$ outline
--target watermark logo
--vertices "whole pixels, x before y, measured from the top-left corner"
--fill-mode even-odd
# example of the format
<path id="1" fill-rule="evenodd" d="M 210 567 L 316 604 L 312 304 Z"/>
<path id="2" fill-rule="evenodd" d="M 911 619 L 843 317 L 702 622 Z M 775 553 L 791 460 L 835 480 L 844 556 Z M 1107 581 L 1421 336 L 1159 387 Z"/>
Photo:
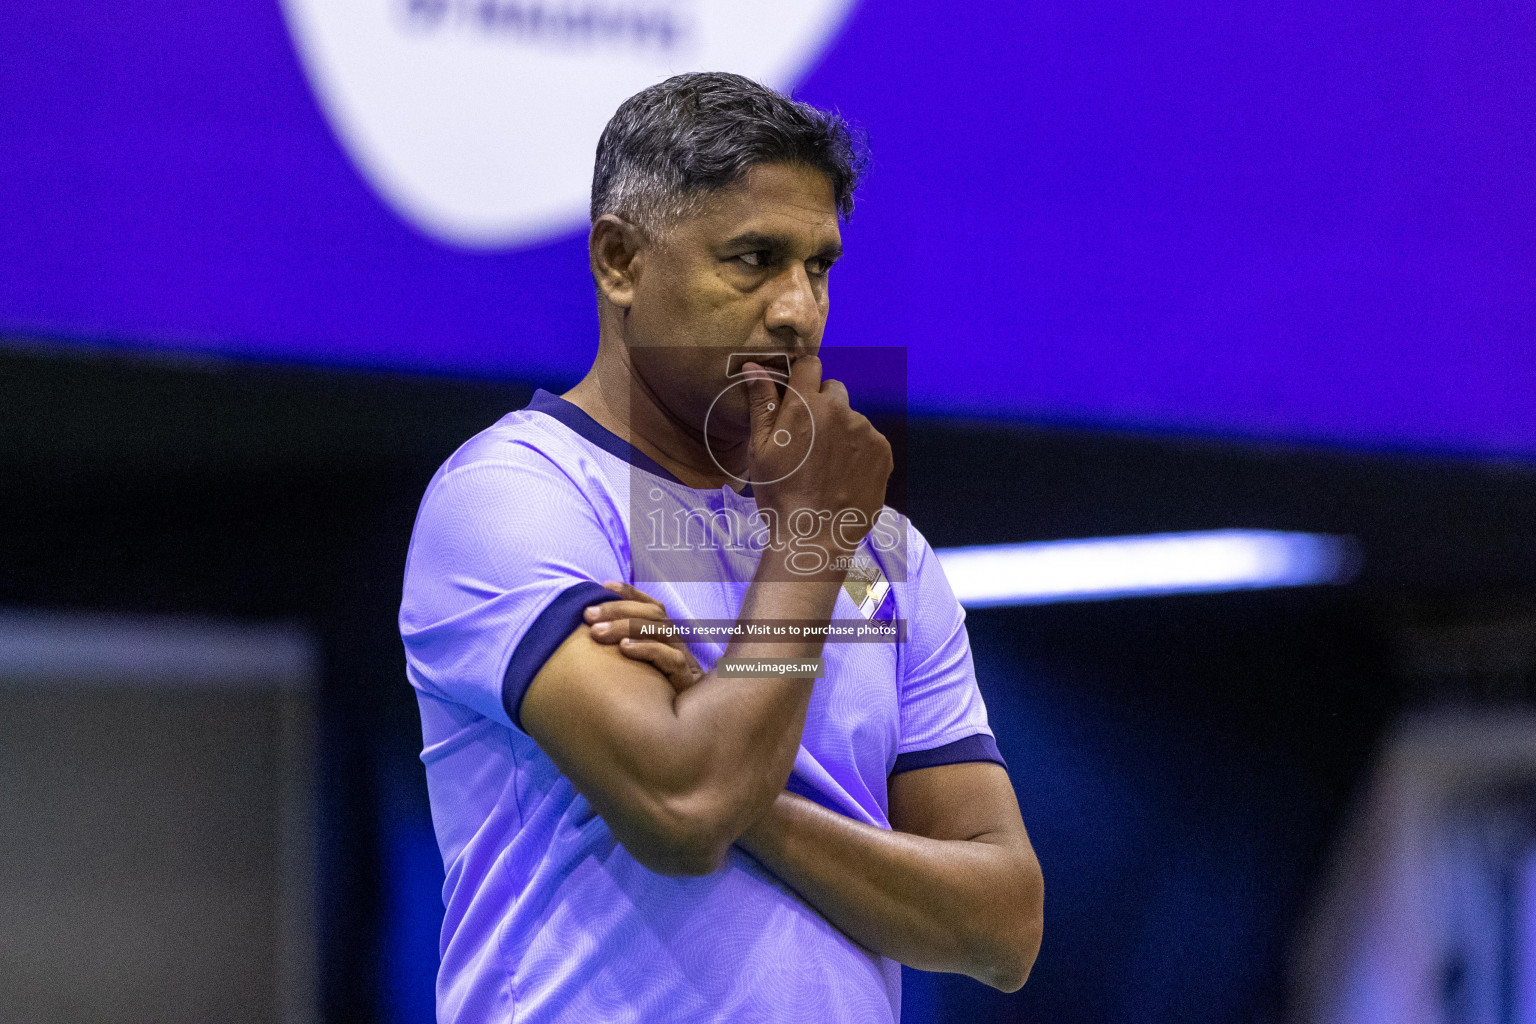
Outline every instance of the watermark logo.
<path id="1" fill-rule="evenodd" d="M 789 382 L 789 358 L 781 353 L 731 353 L 726 360 L 726 378 L 730 381 L 715 397 L 705 415 L 703 430 L 706 448 L 715 466 L 736 481 L 745 484 L 769 485 L 786 479 L 803 466 L 815 444 L 815 421 L 804 398 Z M 792 448 L 800 455 L 799 460 L 767 478 L 754 481 L 744 478 L 725 468 L 714 446 L 722 434 L 716 413 L 723 400 L 729 405 L 731 399 L 745 401 L 747 378 L 741 368 L 748 361 L 763 367 L 776 381 L 781 394 L 780 401 L 797 403 L 804 412 L 808 427 L 804 438 L 797 438 L 790 429 L 777 429 L 772 436 L 772 443 L 779 448 Z M 777 412 L 778 403 L 768 405 L 769 412 Z"/>
<path id="2" fill-rule="evenodd" d="M 778 563 L 792 574 L 810 577 L 832 570 L 844 574 L 849 597 L 865 620 L 889 618 L 892 583 L 905 581 L 909 528 L 894 504 L 904 504 L 905 486 L 901 462 L 886 481 L 886 503 L 870 505 L 867 492 L 840 490 L 836 477 L 857 472 L 832 431 L 822 452 L 815 408 L 827 408 L 824 396 L 812 404 L 791 382 L 789 358 L 781 353 L 717 352 L 650 346 L 643 361 L 653 372 L 666 373 L 678 387 L 678 408 L 702 410 L 702 443 L 717 473 L 733 482 L 717 490 L 690 487 L 638 467 L 631 471 L 629 493 L 629 546 L 636 581 L 748 581 L 767 550 L 782 556 Z M 823 382 L 836 379 L 846 387 L 852 409 L 869 416 L 860 398 L 883 399 L 884 412 L 870 416 L 870 423 L 897 449 L 905 432 L 906 352 L 900 347 L 849 346 L 822 350 Z M 742 367 L 748 361 L 765 369 L 777 395 L 754 411 Z M 631 405 L 650 401 L 646 388 L 638 383 L 629 398 Z M 795 479 L 816 458 L 811 486 Z M 856 502 L 837 497 L 863 493 Z"/>
<path id="3" fill-rule="evenodd" d="M 704 0 L 283 0 L 285 15 L 307 74 L 339 140 L 370 185 L 406 220 L 437 240 L 467 248 L 494 249 L 530 244 L 585 223 L 595 146 L 603 127 L 624 98 L 675 73 L 698 70 L 732 70 L 777 88 L 790 89 L 811 66 L 842 24 L 853 0 L 777 0 L 773 3 Z"/>

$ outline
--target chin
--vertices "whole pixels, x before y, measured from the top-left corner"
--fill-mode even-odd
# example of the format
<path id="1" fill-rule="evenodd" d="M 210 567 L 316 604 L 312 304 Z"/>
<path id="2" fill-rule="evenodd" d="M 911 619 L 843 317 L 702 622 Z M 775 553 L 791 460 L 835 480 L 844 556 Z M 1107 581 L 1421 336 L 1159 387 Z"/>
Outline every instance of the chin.
<path id="1" fill-rule="evenodd" d="M 709 426 L 712 437 L 726 443 L 734 443 L 748 436 L 750 424 L 749 408 L 744 387 L 733 387 L 715 404 L 709 416 Z M 711 394 L 703 407 L 707 410 L 715 395 Z"/>

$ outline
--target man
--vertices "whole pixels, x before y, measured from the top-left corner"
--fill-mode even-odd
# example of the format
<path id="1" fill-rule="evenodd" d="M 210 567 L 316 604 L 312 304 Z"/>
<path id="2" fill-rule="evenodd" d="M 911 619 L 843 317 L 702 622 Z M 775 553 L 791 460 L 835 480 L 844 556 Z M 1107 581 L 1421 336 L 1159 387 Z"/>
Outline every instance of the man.
<path id="1" fill-rule="evenodd" d="M 408 555 L 400 626 L 420 710 L 433 819 L 447 870 L 438 999 L 440 1021 L 898 1021 L 901 965 L 966 974 L 1008 992 L 1024 984 L 1041 941 L 1042 879 L 976 685 L 961 611 L 922 535 L 883 506 L 891 449 L 836 381 L 822 379 L 818 353 L 828 310 L 828 280 L 859 168 L 843 121 L 731 74 L 676 76 L 625 101 L 598 143 L 589 252 L 599 303 L 599 351 L 589 374 L 563 398 L 544 392 L 467 443 L 442 466 L 425 494 Z M 907 631 L 901 644 L 827 641 L 830 622 L 899 621 Z M 722 642 L 645 638 L 658 626 L 685 621 L 738 623 Z M 806 658 L 801 667 L 744 678 L 732 667 Z M 668 508 L 684 530 L 704 522 L 699 545 L 665 535 Z M 767 639 L 745 628 L 778 623 L 814 626 Z"/>

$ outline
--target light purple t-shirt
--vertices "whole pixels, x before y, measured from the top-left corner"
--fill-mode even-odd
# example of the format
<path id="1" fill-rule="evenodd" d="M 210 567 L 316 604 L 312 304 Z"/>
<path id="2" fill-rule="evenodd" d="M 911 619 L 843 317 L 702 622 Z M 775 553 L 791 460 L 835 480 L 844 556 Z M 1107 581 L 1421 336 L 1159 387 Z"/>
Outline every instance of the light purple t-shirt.
<path id="1" fill-rule="evenodd" d="M 519 705 L 529 682 L 556 647 L 578 626 L 585 606 L 616 597 L 599 584 L 610 579 L 633 580 L 629 527 L 631 483 L 689 506 L 751 515 L 752 494 L 690 488 L 565 400 L 540 390 L 527 409 L 509 414 L 464 444 L 434 475 L 419 509 L 406 566 L 400 628 L 422 719 L 425 766 L 435 829 L 446 870 L 437 997 L 439 1022 L 761 1022 L 848 1021 L 893 1023 L 900 1019 L 900 965 L 853 942 L 752 857 L 733 846 L 722 869 L 703 877 L 664 877 L 640 865 L 520 724 Z M 887 829 L 887 779 L 895 772 L 959 761 L 1001 761 L 978 690 L 961 610 L 927 541 L 904 518 L 905 576 L 891 572 L 894 615 L 907 621 L 905 643 L 826 643 L 826 676 L 816 681 L 788 788 L 861 822 Z M 677 619 L 736 619 L 759 555 L 737 551 L 719 555 L 719 578 L 678 583 L 636 581 Z M 723 653 L 724 643 L 689 644 L 706 672 Z M 861 613 L 845 589 L 833 617 L 856 620 Z"/>

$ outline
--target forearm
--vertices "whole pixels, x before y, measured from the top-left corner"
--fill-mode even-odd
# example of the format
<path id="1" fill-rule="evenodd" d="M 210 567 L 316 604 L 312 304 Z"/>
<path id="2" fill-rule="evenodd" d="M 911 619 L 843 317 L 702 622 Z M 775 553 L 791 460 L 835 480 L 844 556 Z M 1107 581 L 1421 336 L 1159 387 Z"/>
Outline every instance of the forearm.
<path id="1" fill-rule="evenodd" d="M 867 825 L 785 792 L 737 842 L 794 889 L 838 928 L 872 951 L 918 969 L 965 974 L 1008 992 L 1023 985 L 1039 947 L 1043 897 L 1038 865 L 1031 850 L 981 837 L 968 840 L 937 840 Z"/>
<path id="2" fill-rule="evenodd" d="M 708 813 L 719 822 L 721 854 L 750 823 L 761 816 L 787 782 L 801 740 L 807 708 L 815 680 L 812 676 L 744 678 L 721 675 L 719 666 L 702 680 L 673 698 L 673 739 L 652 763 L 683 765 L 683 791 L 696 794 L 713 808 Z M 766 553 L 760 571 L 746 595 L 738 618 L 742 623 L 789 619 L 824 623 L 830 620 L 842 576 L 830 572 L 803 579 L 785 580 L 776 557 Z M 744 634 L 729 644 L 722 658 L 816 658 L 822 655 L 824 634 L 790 642 L 760 640 Z"/>

